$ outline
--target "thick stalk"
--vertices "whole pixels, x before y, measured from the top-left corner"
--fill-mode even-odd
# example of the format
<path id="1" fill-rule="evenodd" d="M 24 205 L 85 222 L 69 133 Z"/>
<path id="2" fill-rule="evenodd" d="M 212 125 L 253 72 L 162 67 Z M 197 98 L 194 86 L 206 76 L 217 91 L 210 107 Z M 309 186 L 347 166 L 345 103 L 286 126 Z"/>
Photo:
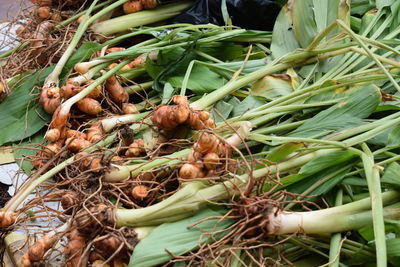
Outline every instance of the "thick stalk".
<path id="1" fill-rule="evenodd" d="M 73 52 L 75 48 L 88 26 L 90 21 L 90 19 L 88 19 L 89 14 L 91 13 L 98 0 L 94 0 L 90 7 L 88 9 L 85 14 L 85 18 L 81 24 L 79 26 L 70 43 L 65 51 L 62 56 L 57 63 L 54 69 L 50 75 L 46 78 L 44 85 L 45 88 L 56 87 L 60 86 L 59 85 L 59 77 L 67 61 Z"/>
<path id="2" fill-rule="evenodd" d="M 87 72 L 84 74 L 71 78 L 71 81 L 80 85 L 92 79 L 98 72 L 102 70 L 110 64 L 106 63 L 102 63 L 104 64 L 100 64 L 92 68 Z"/>
<path id="3" fill-rule="evenodd" d="M 374 233 L 376 248 L 377 266 L 383 267 L 387 265 L 387 259 L 386 242 L 385 229 L 383 204 L 381 188 L 379 170 L 378 166 L 375 165 L 374 161 L 374 157 L 371 152 L 367 145 L 364 142 L 361 146 L 364 152 L 361 156 L 363 163 L 369 191 L 371 197 L 372 215 Z"/>
<path id="4" fill-rule="evenodd" d="M 54 31 L 52 32 L 55 32 L 66 26 L 71 23 L 75 21 L 79 18 L 84 15 L 85 15 L 86 10 L 76 14 L 63 21 L 54 27 Z M 93 11 L 95 11 L 99 9 L 112 3 L 115 0 L 109 0 L 96 5 L 93 9 Z"/>
<path id="5" fill-rule="evenodd" d="M 310 64 L 323 59 L 336 56 L 345 53 L 350 49 L 343 49 L 310 58 L 308 54 L 301 53 L 302 57 L 299 56 L 298 62 L 294 63 L 293 62 L 287 63 L 279 63 L 275 65 L 268 65 L 263 68 L 252 73 L 244 76 L 239 79 L 235 80 L 229 82 L 219 89 L 210 93 L 207 97 L 204 97 L 192 103 L 191 106 L 196 109 L 205 109 L 212 105 L 220 99 L 236 90 L 249 84 L 267 75 L 280 72 L 289 68 L 304 65 Z M 303 58 L 303 61 L 299 60 Z"/>
<path id="6" fill-rule="evenodd" d="M 130 114 L 118 116 L 101 120 L 101 123 L 104 131 L 107 132 L 111 131 L 114 127 L 124 124 L 136 122 L 142 119 L 148 115 L 149 115 L 149 112 L 142 112 L 144 113 L 134 114 Z"/>
<path id="7" fill-rule="evenodd" d="M 101 22 L 95 24 L 91 27 L 94 32 L 103 36 L 108 36 L 115 33 L 126 31 L 131 28 L 158 22 L 171 18 L 177 15 L 192 4 L 189 0 L 184 2 L 180 2 L 159 7 L 151 10 L 146 10 L 135 13 L 122 16 L 105 21 Z"/>
<path id="8" fill-rule="evenodd" d="M 159 167 L 164 165 L 168 166 L 172 166 L 176 165 L 180 163 L 188 156 L 192 149 L 185 149 L 178 152 L 176 152 L 164 158 L 159 158 L 151 161 L 144 164 L 126 165 L 127 166 L 113 165 L 111 166 L 111 170 L 104 175 L 103 181 L 108 182 L 118 182 L 137 176 L 141 172 L 150 170 L 156 167 Z"/>
<path id="9" fill-rule="evenodd" d="M 343 232 L 351 230 L 359 229 L 372 223 L 372 211 L 356 212 L 356 210 L 344 211 L 339 209 L 347 205 L 342 206 L 339 206 L 337 210 L 333 210 L 334 208 L 316 211 L 304 212 L 280 212 L 276 218 L 275 224 L 280 226 L 275 235 L 299 233 L 312 234 L 325 234 Z M 382 218 L 393 219 L 400 219 L 400 208 L 385 208 L 383 214 Z"/>
<path id="10" fill-rule="evenodd" d="M 336 233 L 331 236 L 329 254 L 329 267 L 338 267 L 340 262 L 340 251 L 341 239 L 341 235 L 340 233 Z M 337 193 L 335 204 L 336 206 L 340 206 L 343 205 L 343 190 L 339 189 Z"/>
<path id="11" fill-rule="evenodd" d="M 196 182 L 187 184 L 180 190 L 176 193 L 180 197 L 175 197 L 175 195 L 152 206 L 140 209 L 115 209 L 116 224 L 119 226 L 141 226 L 152 225 L 156 223 L 171 222 L 177 218 L 180 219 L 190 216 L 197 210 L 211 202 L 225 199 L 230 195 L 236 194 L 233 188 L 233 183 L 239 186 L 246 184 L 249 176 L 246 174 L 241 176 L 237 176 L 231 181 L 227 181 L 222 184 L 215 185 L 210 187 L 203 188 Z M 286 170 L 303 165 L 314 157 L 333 151 L 332 149 L 325 151 L 319 151 L 311 153 L 299 158 L 292 160 L 267 168 L 256 170 L 252 176 L 256 178 L 260 178 L 268 173 L 273 174 L 279 169 L 279 171 Z"/>

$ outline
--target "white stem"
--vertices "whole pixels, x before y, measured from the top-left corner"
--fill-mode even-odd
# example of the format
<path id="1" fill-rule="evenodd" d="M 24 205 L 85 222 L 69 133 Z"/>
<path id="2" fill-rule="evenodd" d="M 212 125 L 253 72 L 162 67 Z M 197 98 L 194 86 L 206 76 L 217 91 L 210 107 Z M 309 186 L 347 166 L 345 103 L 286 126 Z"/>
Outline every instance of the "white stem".
<path id="1" fill-rule="evenodd" d="M 73 78 L 72 79 L 71 81 L 80 85 L 87 82 L 93 78 L 93 76 L 98 72 L 95 70 L 91 69 L 86 73 Z"/>
<path id="2" fill-rule="evenodd" d="M 101 123 L 104 131 L 107 132 L 111 131 L 114 127 L 124 124 L 137 122 L 139 120 L 146 116 L 149 113 L 147 112 L 143 112 L 145 113 L 135 114 L 130 114 L 118 116 L 101 120 Z"/>
<path id="3" fill-rule="evenodd" d="M 136 227 L 138 228 L 134 228 L 134 230 L 137 236 L 137 239 L 142 240 L 147 236 L 153 231 L 155 227 Z"/>
<path id="4" fill-rule="evenodd" d="M 97 59 L 90 61 L 86 62 L 82 62 L 78 63 L 74 66 L 74 68 L 78 73 L 83 74 L 87 73 L 90 69 L 91 68 L 102 63 L 104 63 L 108 61 L 109 60 L 103 59 Z"/>
<path id="5" fill-rule="evenodd" d="M 113 183 L 121 182 L 130 178 L 130 176 L 132 169 L 130 166 L 123 166 L 114 164 L 110 164 L 110 168 L 109 169 L 110 171 L 105 174 L 103 179 L 102 179 L 104 182 Z"/>
<path id="6" fill-rule="evenodd" d="M 359 229 L 365 226 L 372 224 L 372 211 L 352 212 L 339 212 L 331 213 L 329 208 L 325 210 L 305 212 L 279 212 L 273 222 L 276 231 L 271 233 L 275 235 L 299 233 L 312 234 L 329 234 Z M 398 219 L 400 215 L 398 208 L 388 208 L 384 210 L 384 218 Z M 273 230 L 271 224 L 271 230 Z"/>
<path id="7" fill-rule="evenodd" d="M 245 121 L 240 123 L 240 127 L 238 128 L 237 132 L 230 137 L 226 139 L 226 142 L 230 145 L 236 147 L 239 145 L 250 132 L 252 128 L 252 126 L 251 122 L 247 121 Z"/>

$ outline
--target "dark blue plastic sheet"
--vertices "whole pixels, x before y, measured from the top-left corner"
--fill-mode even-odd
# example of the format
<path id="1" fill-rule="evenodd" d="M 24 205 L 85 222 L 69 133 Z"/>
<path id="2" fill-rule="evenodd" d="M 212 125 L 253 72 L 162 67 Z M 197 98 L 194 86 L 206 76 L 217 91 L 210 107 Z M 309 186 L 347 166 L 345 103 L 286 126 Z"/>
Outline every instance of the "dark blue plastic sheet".
<path id="1" fill-rule="evenodd" d="M 277 16 L 280 10 L 280 5 L 274 1 L 268 0 L 226 0 L 226 4 L 229 16 L 232 20 L 233 26 L 238 26 L 245 29 L 260 30 L 268 31 L 272 30 Z M 221 26 L 226 25 L 222 14 L 221 5 L 221 0 L 197 0 L 192 6 L 173 19 L 171 23 L 180 23 L 203 24 L 209 23 Z"/>

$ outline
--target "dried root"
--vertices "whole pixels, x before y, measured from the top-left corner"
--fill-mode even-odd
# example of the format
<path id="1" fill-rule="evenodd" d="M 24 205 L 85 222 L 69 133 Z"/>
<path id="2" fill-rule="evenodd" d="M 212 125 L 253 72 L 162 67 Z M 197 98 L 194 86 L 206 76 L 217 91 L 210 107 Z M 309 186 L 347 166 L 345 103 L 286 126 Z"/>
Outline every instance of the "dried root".
<path id="1" fill-rule="evenodd" d="M 140 138 L 130 144 L 126 152 L 125 151 L 125 156 L 130 157 L 136 157 L 140 155 L 141 153 L 145 152 L 144 144 L 142 139 Z"/>
<path id="2" fill-rule="evenodd" d="M 17 213 L 9 211 L 0 210 L 0 228 L 4 228 L 8 227 L 12 225 L 16 222 L 17 217 Z"/>
<path id="3" fill-rule="evenodd" d="M 122 105 L 122 103 L 127 103 L 129 99 L 129 95 L 121 85 L 117 79 L 116 76 L 112 76 L 106 81 L 105 86 L 106 91 L 108 91 L 110 95 L 110 98 L 116 103 L 120 105 Z"/>
<path id="4" fill-rule="evenodd" d="M 56 109 L 61 105 L 61 100 L 60 89 L 57 87 L 51 87 L 47 88 L 43 88 L 40 97 L 40 103 L 43 107 L 46 112 L 50 114 L 51 114 L 55 113 Z"/>
<path id="5" fill-rule="evenodd" d="M 92 143 L 96 143 L 102 139 L 103 137 L 104 132 L 103 127 L 100 121 L 98 122 L 97 122 L 90 127 L 87 132 L 87 140 Z"/>
<path id="6" fill-rule="evenodd" d="M 136 200 L 138 200 L 140 201 L 146 198 L 149 194 L 149 190 L 147 186 L 141 185 L 137 185 L 132 188 L 131 193 L 132 197 Z"/>
<path id="7" fill-rule="evenodd" d="M 79 161 L 79 165 L 81 170 L 84 171 L 89 170 L 93 171 L 97 171 L 101 169 L 103 166 L 102 161 L 102 157 L 99 155 L 94 154 L 90 154 L 86 152 L 81 152 L 75 155 L 75 160 Z"/>
<path id="8" fill-rule="evenodd" d="M 81 111 L 89 115 L 96 115 L 102 112 L 102 108 L 100 103 L 96 100 L 88 97 L 86 97 L 76 103 L 77 108 Z"/>
<path id="9" fill-rule="evenodd" d="M 107 235 L 107 238 L 102 239 L 94 243 L 95 251 L 104 257 L 104 258 L 108 258 L 123 245 L 123 241 L 118 236 L 112 235 Z"/>
<path id="10" fill-rule="evenodd" d="M 62 196 L 60 202 L 62 207 L 66 213 L 69 213 L 72 209 L 74 207 L 78 205 L 80 201 L 79 194 L 73 191 L 66 191 Z"/>
<path id="11" fill-rule="evenodd" d="M 152 9 L 158 6 L 158 1 L 156 0 L 130 0 L 123 5 L 123 9 L 125 13 L 125 14 L 129 14 L 137 12 L 144 9 Z"/>
<path id="12" fill-rule="evenodd" d="M 112 209 L 103 204 L 98 205 L 93 207 L 88 210 L 82 210 L 77 216 L 75 221 L 76 225 L 80 232 L 87 234 L 92 234 L 96 230 L 100 230 L 106 225 L 114 225 L 114 214 Z"/>
<path id="13" fill-rule="evenodd" d="M 47 145 L 40 151 L 31 159 L 31 164 L 35 167 L 33 168 L 39 169 L 43 167 L 52 157 L 61 151 L 61 145 L 59 142 L 55 142 Z"/>
<path id="14" fill-rule="evenodd" d="M 42 261 L 43 261 L 45 253 L 51 248 L 52 248 L 54 244 L 57 240 L 57 236 L 53 233 L 50 233 L 45 235 L 36 241 L 33 245 L 28 248 L 28 252 L 23 256 L 22 266 L 24 267 L 33 266 L 34 263 L 38 263 Z"/>
<path id="15" fill-rule="evenodd" d="M 161 106 L 153 113 L 152 118 L 153 123 L 159 128 L 163 130 L 172 130 L 180 125 L 187 125 L 197 130 L 199 130 L 214 127 L 214 121 L 209 117 L 209 113 L 206 111 L 202 111 L 194 110 L 190 108 L 189 103 L 186 96 L 174 96 L 173 100 L 176 105 L 167 105 Z"/>
<path id="16" fill-rule="evenodd" d="M 66 259 L 66 265 L 69 267 L 76 267 L 80 261 L 82 257 L 86 244 L 87 239 L 86 235 L 82 233 L 76 229 L 73 229 L 68 235 L 68 239 L 69 241 L 67 245 L 65 246 L 64 251 Z"/>

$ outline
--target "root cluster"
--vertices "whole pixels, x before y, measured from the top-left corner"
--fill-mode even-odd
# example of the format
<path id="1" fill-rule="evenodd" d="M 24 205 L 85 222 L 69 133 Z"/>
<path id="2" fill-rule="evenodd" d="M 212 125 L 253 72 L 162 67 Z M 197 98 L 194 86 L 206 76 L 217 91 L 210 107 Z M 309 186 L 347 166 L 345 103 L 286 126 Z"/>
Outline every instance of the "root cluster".
<path id="1" fill-rule="evenodd" d="M 186 96 L 174 96 L 173 101 L 175 105 L 165 105 L 161 106 L 153 113 L 152 118 L 153 123 L 160 129 L 170 131 L 176 128 L 181 125 L 186 125 L 193 128 L 193 129 L 200 130 L 214 127 L 214 122 L 207 111 L 194 110 L 190 108 L 188 100 Z"/>

